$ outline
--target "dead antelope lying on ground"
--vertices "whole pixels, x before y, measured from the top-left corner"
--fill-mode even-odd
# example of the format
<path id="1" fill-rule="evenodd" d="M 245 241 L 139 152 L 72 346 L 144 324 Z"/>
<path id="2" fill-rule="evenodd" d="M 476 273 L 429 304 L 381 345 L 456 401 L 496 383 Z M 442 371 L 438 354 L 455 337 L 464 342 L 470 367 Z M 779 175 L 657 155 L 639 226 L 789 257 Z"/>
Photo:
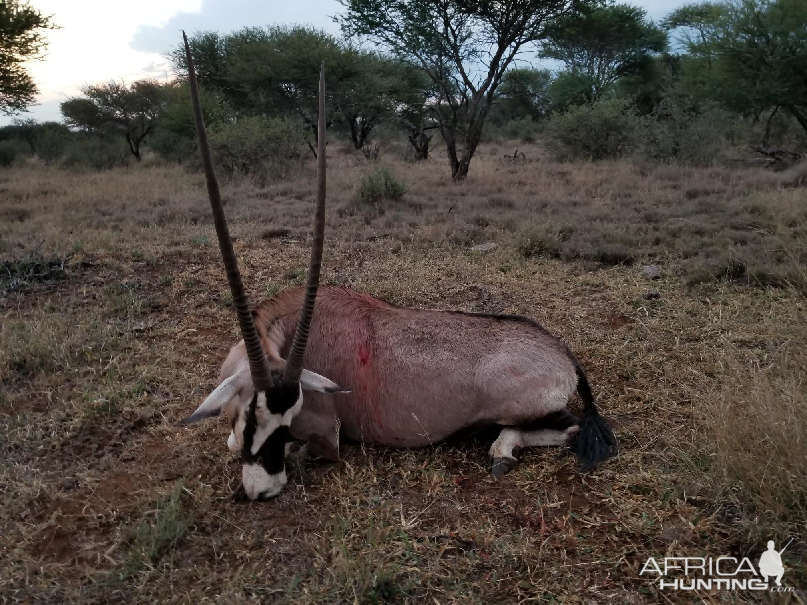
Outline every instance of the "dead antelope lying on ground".
<path id="1" fill-rule="evenodd" d="M 533 321 L 523 317 L 402 308 L 350 289 L 325 287 L 317 294 L 324 235 L 325 174 L 324 76 L 320 75 L 317 202 L 311 260 L 306 287 L 282 291 L 250 312 L 227 228 L 206 138 L 191 54 L 185 39 L 185 44 L 197 131 L 218 238 L 244 341 L 233 347 L 218 376 L 220 384 L 184 423 L 189 424 L 225 411 L 233 427 L 227 445 L 243 458 L 242 488 L 249 499 L 264 499 L 277 495 L 285 484 L 285 446 L 292 439 L 305 440 L 318 455 L 336 459 L 340 434 L 351 439 L 395 447 L 422 447 L 495 424 L 504 427 L 490 450 L 495 475 L 503 474 L 515 466 L 517 450 L 521 447 L 571 445 L 584 471 L 615 453 L 616 441 L 605 420 L 598 413 L 584 372 L 568 348 Z M 566 404 L 576 389 L 585 404 L 582 422 L 569 412 Z M 314 391 L 303 402 L 302 390 Z"/>

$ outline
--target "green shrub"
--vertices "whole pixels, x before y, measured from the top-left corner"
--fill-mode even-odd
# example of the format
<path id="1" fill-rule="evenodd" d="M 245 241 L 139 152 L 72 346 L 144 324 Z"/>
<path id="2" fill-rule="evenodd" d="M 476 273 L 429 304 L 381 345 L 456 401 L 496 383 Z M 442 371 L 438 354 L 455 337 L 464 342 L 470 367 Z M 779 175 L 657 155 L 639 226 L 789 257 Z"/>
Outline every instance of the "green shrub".
<path id="1" fill-rule="evenodd" d="M 518 242 L 517 248 L 523 258 L 540 257 L 561 258 L 562 247 L 556 236 L 544 229 L 538 229 L 524 232 Z"/>
<path id="2" fill-rule="evenodd" d="M 0 141 L 0 166 L 7 168 L 12 165 L 17 158 L 17 147 L 13 141 Z"/>
<path id="3" fill-rule="evenodd" d="M 502 134 L 509 140 L 518 140 L 524 143 L 534 143 L 536 139 L 536 135 L 538 130 L 538 124 L 533 120 L 529 118 L 521 118 L 508 121 L 502 128 Z"/>
<path id="4" fill-rule="evenodd" d="M 552 153 L 560 160 L 582 159 L 595 160 L 622 157 L 634 148 L 641 130 L 642 120 L 625 101 L 617 99 L 602 99 L 592 104 L 573 108 L 562 114 L 556 114 L 547 122 L 546 133 L 547 145 Z"/>
<path id="5" fill-rule="evenodd" d="M 107 170 L 128 164 L 130 152 L 124 140 L 116 138 L 110 139 L 92 136 L 87 136 L 86 138 L 76 139 L 66 144 L 61 163 L 65 168 L 92 170 Z"/>
<path id="6" fill-rule="evenodd" d="M 168 99 L 161 115 L 159 124 L 148 140 L 148 147 L 157 153 L 165 160 L 172 162 L 198 162 L 199 158 L 191 99 L 187 82 L 175 82 L 164 90 Z M 202 86 L 200 98 L 205 123 L 210 133 L 216 132 L 219 128 L 234 122 L 237 116 L 235 111 L 228 104 L 221 93 L 215 89 Z"/>
<path id="7" fill-rule="evenodd" d="M 36 140 L 36 154 L 39 159 L 46 164 L 51 164 L 62 158 L 67 146 L 68 139 L 66 135 L 62 133 L 54 131 L 45 131 L 38 136 Z"/>
<path id="8" fill-rule="evenodd" d="M 246 117 L 233 122 L 221 124 L 210 131 L 210 147 L 218 166 L 226 176 L 245 175 L 254 176 L 264 180 L 271 180 L 284 176 L 292 164 L 301 160 L 306 152 L 306 144 L 305 133 L 298 122 L 283 118 Z"/>
<path id="9" fill-rule="evenodd" d="M 671 100 L 665 98 L 653 114 L 644 120 L 640 145 L 642 156 L 667 161 L 672 160 L 691 165 L 709 165 L 724 152 L 735 121 L 725 112 L 714 107 L 699 114 L 687 113 Z"/>
<path id="10" fill-rule="evenodd" d="M 366 175 L 359 181 L 357 189 L 356 198 L 358 202 L 364 205 L 376 205 L 384 200 L 395 201 L 399 201 L 406 192 L 406 186 L 396 178 L 394 174 L 386 167 L 381 166 L 373 169 L 373 171 Z"/>
<path id="11" fill-rule="evenodd" d="M 175 162 L 182 163 L 191 160 L 198 160 L 198 150 L 195 138 L 185 136 L 159 127 L 149 141 L 148 147 L 159 155 L 163 159 L 170 162 Z"/>
<path id="12" fill-rule="evenodd" d="M 26 155 L 25 145 L 21 142 L 15 139 L 11 139 L 4 141 L 0 141 L 0 166 L 7 168 Z"/>
<path id="13" fill-rule="evenodd" d="M 553 113 L 562 113 L 576 107 L 588 105 L 592 102 L 592 92 L 594 85 L 593 81 L 587 76 L 579 72 L 563 70 L 550 82 L 547 93 L 550 108 Z"/>

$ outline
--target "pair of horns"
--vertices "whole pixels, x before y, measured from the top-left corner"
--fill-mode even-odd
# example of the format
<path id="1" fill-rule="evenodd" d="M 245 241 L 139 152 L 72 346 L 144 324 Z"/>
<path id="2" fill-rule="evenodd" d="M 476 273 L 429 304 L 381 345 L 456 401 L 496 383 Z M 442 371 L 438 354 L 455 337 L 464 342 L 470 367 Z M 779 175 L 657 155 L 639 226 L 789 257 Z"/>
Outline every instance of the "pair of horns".
<path id="1" fill-rule="evenodd" d="M 187 37 L 183 30 L 183 37 L 187 63 L 194 117 L 198 140 L 216 232 L 242 335 L 245 342 L 253 383 L 256 390 L 265 391 L 274 385 L 249 306 L 225 217 L 218 183 L 213 165 L 204 123 L 194 65 Z M 283 376 L 283 381 L 290 384 L 299 383 L 302 370 L 302 364 L 312 318 L 319 281 L 324 238 L 326 182 L 324 63 L 321 68 L 319 84 L 319 100 L 316 207 L 313 241 L 305 295 L 302 309 Z"/>

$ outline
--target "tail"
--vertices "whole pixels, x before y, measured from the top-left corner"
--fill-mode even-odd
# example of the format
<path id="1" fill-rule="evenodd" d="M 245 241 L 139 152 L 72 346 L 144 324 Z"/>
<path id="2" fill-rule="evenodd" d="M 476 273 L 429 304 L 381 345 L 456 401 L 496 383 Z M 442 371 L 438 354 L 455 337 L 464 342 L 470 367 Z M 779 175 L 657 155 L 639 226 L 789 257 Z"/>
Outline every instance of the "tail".
<path id="1" fill-rule="evenodd" d="M 588 472 L 601 462 L 615 455 L 617 451 L 617 443 L 614 435 L 606 420 L 600 415 L 595 405 L 592 393 L 585 374 L 580 366 L 576 364 L 576 371 L 578 379 L 577 391 L 583 401 L 584 407 L 583 417 L 580 423 L 580 429 L 575 442 L 572 447 L 577 459 L 580 472 Z"/>

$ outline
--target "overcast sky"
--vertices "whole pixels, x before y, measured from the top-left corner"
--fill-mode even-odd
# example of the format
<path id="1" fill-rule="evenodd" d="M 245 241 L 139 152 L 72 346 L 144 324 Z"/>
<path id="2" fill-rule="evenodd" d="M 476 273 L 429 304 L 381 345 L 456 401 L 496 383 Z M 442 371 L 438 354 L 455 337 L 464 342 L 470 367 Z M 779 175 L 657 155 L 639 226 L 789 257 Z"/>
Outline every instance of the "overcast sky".
<path id="1" fill-rule="evenodd" d="M 170 77 L 170 65 L 163 55 L 180 41 L 182 28 L 189 32 L 201 30 L 231 31 L 246 26 L 259 26 L 273 24 L 309 24 L 338 34 L 338 28 L 330 18 L 339 13 L 342 7 L 336 0 L 137 0 L 133 2 L 112 2 L 108 0 L 32 0 L 31 5 L 45 14 L 50 14 L 61 29 L 48 33 L 50 42 L 45 60 L 31 62 L 30 69 L 40 89 L 39 104 L 20 116 L 41 120 L 60 120 L 59 103 L 69 96 L 78 94 L 81 85 L 122 79 L 128 82 L 144 77 L 163 79 Z M 645 8 L 651 18 L 658 19 L 677 6 L 684 4 L 686 0 L 635 0 L 631 3 Z M 12 119 L 0 116 L 0 125 L 9 123 Z"/>

